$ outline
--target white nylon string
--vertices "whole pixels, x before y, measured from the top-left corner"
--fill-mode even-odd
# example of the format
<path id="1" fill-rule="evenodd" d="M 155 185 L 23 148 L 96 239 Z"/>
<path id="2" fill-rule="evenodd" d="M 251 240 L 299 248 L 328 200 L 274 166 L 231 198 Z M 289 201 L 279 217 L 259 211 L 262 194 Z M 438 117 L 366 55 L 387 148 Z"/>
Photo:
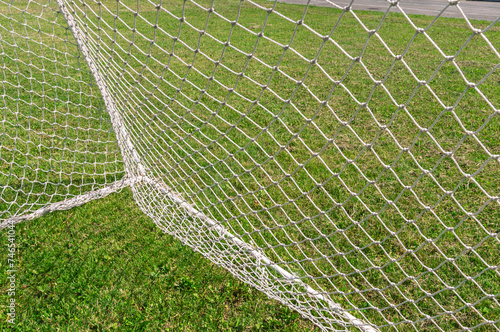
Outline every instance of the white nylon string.
<path id="1" fill-rule="evenodd" d="M 49 205 L 64 206 L 63 200 L 75 198 L 96 191 L 117 188 L 116 184 L 125 174 L 109 117 L 103 107 L 101 95 L 95 85 L 93 75 L 89 70 L 65 21 L 55 3 L 48 1 L 0 1 L 0 64 L 2 100 L 0 104 L 1 111 L 0 146 L 0 221 L 42 211 Z"/>
<path id="2" fill-rule="evenodd" d="M 57 0 L 0 2 L 0 37 L 3 93 L 0 179 L 2 220 L 15 223 L 85 203 L 130 185 L 138 205 L 160 227 L 245 282 L 304 315 L 323 330 L 334 331 L 490 331 L 500 331 L 499 195 L 500 153 L 498 134 L 500 122 L 498 83 L 500 79 L 499 18 L 492 22 L 470 20 L 460 1 L 444 1 L 438 16 L 409 16 L 406 1 L 387 1 L 386 12 L 353 11 L 355 0 L 348 4 L 325 0 L 332 8 L 313 7 L 314 1 L 295 6 L 274 1 Z M 460 13 L 461 18 L 443 18 L 449 12 Z"/>

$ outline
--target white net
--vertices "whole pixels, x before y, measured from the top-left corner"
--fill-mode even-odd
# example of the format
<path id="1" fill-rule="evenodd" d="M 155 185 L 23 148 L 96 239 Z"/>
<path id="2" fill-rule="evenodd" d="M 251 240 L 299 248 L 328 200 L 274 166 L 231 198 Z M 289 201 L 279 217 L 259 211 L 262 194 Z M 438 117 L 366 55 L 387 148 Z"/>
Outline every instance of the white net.
<path id="1" fill-rule="evenodd" d="M 18 216 L 28 217 L 30 212 L 36 211 L 42 215 L 47 205 L 81 195 L 87 192 L 102 189 L 122 178 L 124 173 L 119 150 L 98 90 L 93 82 L 93 78 L 64 19 L 57 10 L 57 6 L 22 0 L 11 5 L 2 1 L 0 5 L 0 71 L 1 79 L 0 180 L 0 220 Z"/>
<path id="2" fill-rule="evenodd" d="M 78 205 L 129 185 L 139 206 L 160 227 L 244 281 L 294 309 L 325 330 L 400 331 L 500 330 L 500 199 L 500 10 L 495 21 L 469 21 L 465 4 L 458 1 L 442 1 L 436 16 L 407 15 L 404 1 L 386 1 L 384 13 L 351 10 L 357 2 L 315 1 L 326 7 L 287 4 L 273 1 L 218 1 L 18 0 L 0 3 L 0 37 L 3 98 L 0 149 L 1 218 L 8 221 L 28 219 L 55 210 Z"/>

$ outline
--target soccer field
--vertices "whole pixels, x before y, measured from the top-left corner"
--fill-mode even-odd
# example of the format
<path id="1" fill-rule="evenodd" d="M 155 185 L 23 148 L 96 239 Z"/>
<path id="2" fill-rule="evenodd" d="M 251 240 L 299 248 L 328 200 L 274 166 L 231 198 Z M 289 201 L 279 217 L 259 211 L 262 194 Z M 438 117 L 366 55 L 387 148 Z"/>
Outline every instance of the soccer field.
<path id="1" fill-rule="evenodd" d="M 68 211 L 54 213 L 17 227 L 18 259 L 17 325 L 19 331 L 147 331 L 294 331 L 315 330 L 314 325 L 293 311 L 231 276 L 228 272 L 216 266 L 171 236 L 164 233 L 136 207 L 130 189 Z M 0 330 L 6 330 L 10 327 L 6 320 L 8 297 L 6 291 L 6 254 L 2 252 L 0 265 L 2 273 L 1 313 Z"/>
<path id="2" fill-rule="evenodd" d="M 163 1 L 160 8 L 147 1 L 105 1 L 83 5 L 82 34 L 91 37 L 88 46 L 96 60 L 137 151 L 150 173 L 188 202 L 303 282 L 328 294 L 329 300 L 384 331 L 453 331 L 469 327 L 479 331 L 500 330 L 499 220 L 500 170 L 500 23 L 472 21 L 476 34 L 464 19 L 358 11 L 353 13 L 331 8 L 301 6 L 263 1 L 217 1 L 211 11 L 211 1 L 185 2 Z M 133 195 L 129 189 L 75 209 L 55 213 L 18 226 L 18 323 L 28 331 L 39 324 L 64 330 L 169 330 L 299 331 L 315 328 L 310 321 L 231 276 L 229 272 L 204 259 L 203 255 L 272 297 L 299 309 L 318 324 L 327 325 L 322 301 L 313 301 L 288 284 L 261 281 L 272 273 L 269 268 L 248 272 L 249 257 L 233 257 L 235 249 L 217 243 L 199 219 L 185 215 L 151 186 L 138 184 Z M 0 0 L 0 34 L 3 100 L 0 151 L 0 219 L 31 212 L 50 203 L 104 187 L 125 177 L 125 167 L 111 121 L 92 75 L 54 2 L 45 7 L 26 0 L 8 6 Z M 0 252 L 1 273 L 6 273 L 6 252 Z"/>

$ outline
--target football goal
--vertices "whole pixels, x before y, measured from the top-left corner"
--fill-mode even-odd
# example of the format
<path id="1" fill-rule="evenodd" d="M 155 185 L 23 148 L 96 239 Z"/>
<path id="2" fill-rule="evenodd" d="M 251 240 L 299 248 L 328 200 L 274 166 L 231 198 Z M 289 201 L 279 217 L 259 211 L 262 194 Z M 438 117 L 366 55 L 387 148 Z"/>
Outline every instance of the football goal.
<path id="1" fill-rule="evenodd" d="M 432 5 L 440 7 L 432 16 L 414 14 L 404 0 L 372 1 L 384 11 L 358 10 L 367 0 L 279 0 L 0 0 L 0 229 L 56 211 L 69 209 L 129 187 L 138 206 L 155 224 L 236 277 L 296 311 L 325 331 L 500 331 L 500 8 L 496 20 L 472 20 L 465 3 L 457 0 L 435 1 Z"/>

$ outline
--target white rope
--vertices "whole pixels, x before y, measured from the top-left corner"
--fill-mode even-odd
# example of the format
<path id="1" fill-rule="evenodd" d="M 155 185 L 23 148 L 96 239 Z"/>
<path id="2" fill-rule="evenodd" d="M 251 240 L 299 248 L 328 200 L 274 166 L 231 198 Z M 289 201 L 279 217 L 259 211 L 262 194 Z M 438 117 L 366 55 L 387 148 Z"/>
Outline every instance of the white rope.
<path id="1" fill-rule="evenodd" d="M 181 208 L 186 211 L 187 214 L 193 218 L 202 220 L 225 238 L 263 264 L 264 266 L 269 267 L 277 272 L 286 280 L 299 286 L 304 288 L 306 293 L 310 296 L 328 304 L 328 309 L 339 314 L 354 326 L 362 331 L 371 332 L 379 331 L 341 308 L 341 306 L 303 282 L 299 277 L 289 272 L 273 262 L 261 252 L 251 245 L 246 243 L 223 227 L 220 223 L 202 213 L 190 204 L 184 200 L 180 194 L 173 191 L 160 181 L 152 179 L 148 177 L 139 177 L 133 184 L 144 182 L 151 185 Z"/>
<path id="2" fill-rule="evenodd" d="M 9 218 L 0 223 L 0 229 L 4 229 L 4 228 L 41 217 L 52 212 L 68 210 L 72 208 L 80 206 L 94 200 L 103 198 L 124 188 L 130 186 L 131 182 L 129 179 L 124 178 L 119 180 L 106 187 L 85 193 L 70 199 L 50 204 L 31 213 L 19 216 Z"/>
<path id="3" fill-rule="evenodd" d="M 41 3 L 29 0 L 25 3 L 0 0 L 0 220 L 27 215 L 32 212 L 44 210 L 47 205 L 84 195 L 89 191 L 106 188 L 123 178 L 124 170 L 109 118 L 101 106 L 102 97 L 95 88 L 92 76 L 82 57 L 55 3 L 45 1 Z"/>
<path id="4" fill-rule="evenodd" d="M 498 178 L 500 159 L 496 129 L 500 115 L 497 86 L 500 56 L 496 34 L 499 22 L 471 21 L 461 1 L 448 0 L 435 17 L 417 17 L 406 14 L 407 2 L 390 0 L 384 13 L 357 14 L 355 1 L 324 0 L 333 8 L 312 7 L 316 2 L 304 1 L 305 6 L 292 6 L 275 1 L 133 0 L 27 0 L 19 3 L 0 0 L 0 160 L 0 219 L 17 222 L 81 204 L 129 185 L 140 208 L 160 227 L 245 282 L 294 309 L 325 331 L 433 330 L 440 331 L 489 329 L 500 332 L 500 263 L 498 259 L 500 204 Z M 447 21 L 444 17 L 451 10 L 464 18 Z"/>
<path id="5" fill-rule="evenodd" d="M 124 160 L 127 165 L 126 169 L 129 173 L 129 177 L 133 177 L 130 171 L 137 169 L 140 175 L 145 175 L 145 170 L 141 163 L 124 124 L 119 114 L 116 109 L 115 103 L 109 94 L 105 82 L 103 82 L 102 76 L 98 68 L 94 65 L 94 61 L 90 55 L 85 42 L 72 14 L 68 10 L 64 0 L 56 0 L 60 10 L 64 17 L 86 62 L 99 89 L 109 115 L 121 149 Z"/>

